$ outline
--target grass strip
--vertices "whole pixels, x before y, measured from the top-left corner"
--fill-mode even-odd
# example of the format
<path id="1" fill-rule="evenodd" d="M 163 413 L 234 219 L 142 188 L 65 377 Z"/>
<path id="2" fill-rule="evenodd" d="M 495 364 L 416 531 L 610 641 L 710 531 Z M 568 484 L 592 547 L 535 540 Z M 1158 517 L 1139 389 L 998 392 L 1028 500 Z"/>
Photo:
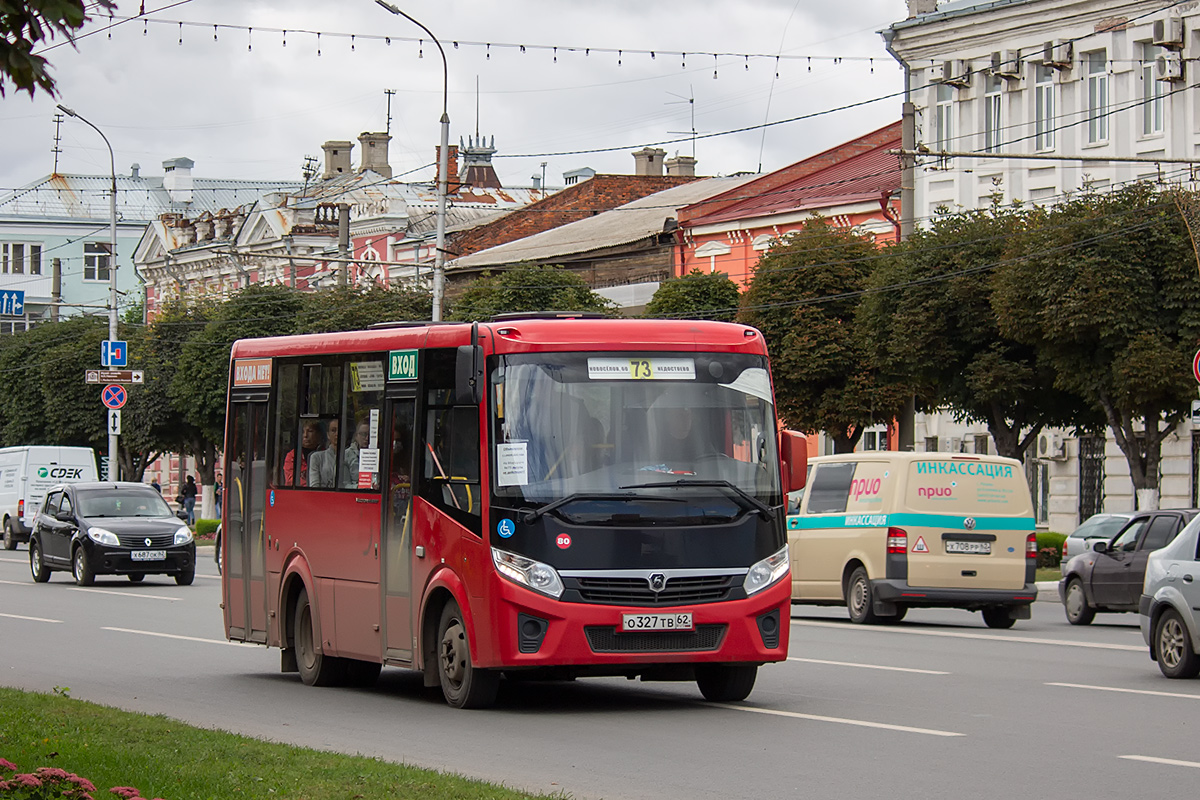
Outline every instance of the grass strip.
<path id="1" fill-rule="evenodd" d="M 0 755 L 26 773 L 47 765 L 78 774 L 96 784 L 95 798 L 116 797 L 108 792 L 114 786 L 135 786 L 144 797 L 172 800 L 226 800 L 230 798 L 295 798 L 299 800 L 393 800 L 397 798 L 488 800 L 547 797 L 563 798 L 567 795 L 531 795 L 493 784 L 362 756 L 350 756 L 263 741 L 231 733 L 194 727 L 160 715 L 147 716 L 70 698 L 67 689 L 56 689 L 52 695 L 0 688 Z"/>

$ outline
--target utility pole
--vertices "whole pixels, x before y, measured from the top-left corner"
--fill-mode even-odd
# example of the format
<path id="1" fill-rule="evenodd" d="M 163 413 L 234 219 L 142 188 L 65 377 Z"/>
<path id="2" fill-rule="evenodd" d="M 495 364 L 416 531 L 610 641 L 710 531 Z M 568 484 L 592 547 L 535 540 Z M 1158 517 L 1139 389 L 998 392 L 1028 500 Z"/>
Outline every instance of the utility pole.
<path id="1" fill-rule="evenodd" d="M 344 287 L 348 286 L 348 264 L 350 252 L 349 230 L 350 212 L 350 206 L 346 203 L 339 203 L 338 208 L 338 233 L 340 262 L 338 270 L 338 287 Z"/>
<path id="2" fill-rule="evenodd" d="M 62 297 L 61 290 L 61 259 L 57 257 L 52 259 L 52 279 L 51 296 L 52 300 L 51 309 L 51 321 L 56 324 L 59 320 L 60 306 Z"/>
<path id="3" fill-rule="evenodd" d="M 384 92 L 386 96 L 387 106 L 385 129 L 387 134 L 390 135 L 391 111 L 391 101 L 396 92 L 391 89 L 385 89 Z"/>

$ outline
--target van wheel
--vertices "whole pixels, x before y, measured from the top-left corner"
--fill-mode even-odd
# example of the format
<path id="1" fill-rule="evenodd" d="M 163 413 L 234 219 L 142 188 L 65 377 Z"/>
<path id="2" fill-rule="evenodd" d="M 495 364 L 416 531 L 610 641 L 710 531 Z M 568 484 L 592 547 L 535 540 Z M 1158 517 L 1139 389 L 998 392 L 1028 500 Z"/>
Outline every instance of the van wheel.
<path id="1" fill-rule="evenodd" d="M 1193 678 L 1200 674 L 1200 658 L 1192 647 L 1188 631 L 1179 613 L 1171 608 L 1162 614 L 1156 625 L 1155 640 L 1157 658 L 1160 669 L 1164 676 L 1174 679 L 1179 678 Z"/>
<path id="2" fill-rule="evenodd" d="M 7 550 L 15 550 L 17 546 L 17 542 L 15 533 L 13 530 L 11 520 L 6 520 L 4 524 L 3 537 L 4 548 Z"/>
<path id="3" fill-rule="evenodd" d="M 982 614 L 984 621 L 988 628 L 999 629 L 1007 629 L 1012 628 L 1016 621 L 1009 610 L 1004 607 L 988 607 L 982 609 Z"/>
<path id="4" fill-rule="evenodd" d="M 77 547 L 73 559 L 73 576 L 78 586 L 91 586 L 94 582 L 95 575 L 90 566 L 85 552 L 83 547 Z"/>
<path id="5" fill-rule="evenodd" d="M 697 685 L 705 699 L 714 702 L 740 702 L 749 696 L 755 683 L 758 665 L 697 665 L 695 672 Z"/>
<path id="6" fill-rule="evenodd" d="M 852 574 L 847 585 L 846 603 L 851 621 L 857 624 L 874 624 L 881 619 L 873 612 L 873 601 L 870 583 L 865 568 L 859 565 Z"/>
<path id="7" fill-rule="evenodd" d="M 1072 578 L 1066 587 L 1065 598 L 1065 611 L 1069 623 L 1073 625 L 1089 625 L 1094 619 L 1096 611 L 1088 603 L 1081 582 L 1078 578 Z"/>
<path id="8" fill-rule="evenodd" d="M 35 582 L 44 583 L 48 581 L 50 577 L 50 570 L 43 561 L 40 543 L 35 539 L 31 539 L 29 550 L 30 554 L 30 564 L 32 577 Z"/>
<path id="9" fill-rule="evenodd" d="M 294 618 L 294 648 L 299 673 L 303 682 L 311 686 L 330 686 L 338 684 L 342 679 L 344 671 L 341 659 L 323 654 L 315 630 L 315 624 L 306 591 L 301 590 L 297 600 Z"/>
<path id="10" fill-rule="evenodd" d="M 492 706 L 498 693 L 500 672 L 478 668 L 473 665 L 462 613 L 457 603 L 451 599 L 444 607 L 438 629 L 437 662 L 439 679 L 446 702 L 454 708 L 480 708 Z"/>

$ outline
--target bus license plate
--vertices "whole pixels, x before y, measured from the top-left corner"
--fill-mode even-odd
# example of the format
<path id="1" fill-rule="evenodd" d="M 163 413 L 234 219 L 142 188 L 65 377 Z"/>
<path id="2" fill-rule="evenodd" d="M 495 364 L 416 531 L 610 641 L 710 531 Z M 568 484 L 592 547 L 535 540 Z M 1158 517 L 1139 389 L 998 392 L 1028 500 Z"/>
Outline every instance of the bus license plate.
<path id="1" fill-rule="evenodd" d="M 946 540 L 945 545 L 946 553 L 981 554 L 990 555 L 991 551 L 991 542 L 987 542 Z"/>
<path id="2" fill-rule="evenodd" d="M 675 630 L 680 631 L 690 631 L 694 630 L 692 612 L 683 613 L 658 613 L 636 614 L 623 614 L 621 632 Z"/>
<path id="3" fill-rule="evenodd" d="M 166 560 L 166 550 L 135 550 L 131 552 L 131 559 L 135 561 L 153 561 Z"/>

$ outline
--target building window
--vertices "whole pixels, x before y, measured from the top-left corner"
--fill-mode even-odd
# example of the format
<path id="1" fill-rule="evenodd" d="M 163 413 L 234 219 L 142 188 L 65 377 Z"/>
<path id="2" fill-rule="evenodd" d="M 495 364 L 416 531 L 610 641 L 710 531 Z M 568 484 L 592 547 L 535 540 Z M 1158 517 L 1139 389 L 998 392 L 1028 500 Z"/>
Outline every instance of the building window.
<path id="1" fill-rule="evenodd" d="M 1156 60 L 1158 55 L 1163 52 L 1163 48 L 1149 43 L 1142 43 L 1141 87 L 1142 115 L 1141 135 L 1161 134 L 1164 129 L 1164 100 L 1165 88 L 1164 83 L 1155 79 Z"/>
<path id="2" fill-rule="evenodd" d="M 927 436 L 925 439 L 925 452 L 937 452 L 939 448 L 938 437 L 934 436 Z"/>
<path id="3" fill-rule="evenodd" d="M 84 280 L 91 281 L 108 281 L 110 277 L 110 265 L 109 244 L 100 242 L 87 242 L 84 247 Z"/>
<path id="4" fill-rule="evenodd" d="M 42 271 L 42 244 L 4 242 L 0 244 L 0 273 L 18 275 L 26 274 L 33 275 L 40 275 Z"/>
<path id="5" fill-rule="evenodd" d="M 1106 50 L 1087 53 L 1087 99 L 1088 143 L 1094 144 L 1108 141 L 1108 79 Z"/>
<path id="6" fill-rule="evenodd" d="M 936 88 L 935 124 L 936 130 L 936 150 L 945 151 L 952 149 L 953 129 L 953 87 L 947 84 L 939 84 Z M 939 165 L 944 167 L 946 160 L 941 158 Z"/>
<path id="7" fill-rule="evenodd" d="M 987 75 L 986 80 L 984 98 L 984 123 L 985 135 L 984 150 L 989 153 L 998 152 L 1001 144 L 1002 128 L 1002 102 L 1001 87 L 1004 79 L 997 75 Z"/>
<path id="8" fill-rule="evenodd" d="M 989 436 L 985 434 L 986 435 L 975 435 L 974 440 L 975 454 L 987 455 L 989 451 Z"/>
<path id="9" fill-rule="evenodd" d="M 1054 138 L 1055 120 L 1054 71 L 1051 67 L 1039 63 L 1035 68 L 1035 149 L 1039 151 L 1052 150 L 1055 145 Z"/>

